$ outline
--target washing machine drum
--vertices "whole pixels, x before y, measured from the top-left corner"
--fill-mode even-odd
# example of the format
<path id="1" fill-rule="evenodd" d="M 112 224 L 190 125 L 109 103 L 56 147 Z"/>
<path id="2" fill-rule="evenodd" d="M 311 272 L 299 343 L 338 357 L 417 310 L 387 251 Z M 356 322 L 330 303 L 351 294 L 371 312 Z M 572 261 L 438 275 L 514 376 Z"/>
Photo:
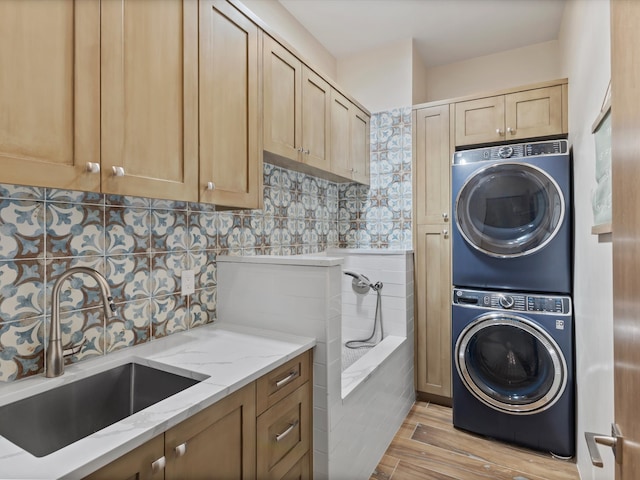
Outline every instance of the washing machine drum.
<path id="1" fill-rule="evenodd" d="M 457 196 L 455 210 L 458 229 L 467 242 L 476 249 L 488 255 L 496 257 L 511 257 L 527 255 L 542 249 L 550 242 L 560 229 L 564 217 L 565 207 L 562 193 L 556 182 L 544 171 L 534 166 L 520 163 L 497 163 L 476 172 L 465 183 Z"/>
<path id="2" fill-rule="evenodd" d="M 560 397 L 566 388 L 567 380 L 567 366 L 559 346 L 540 326 L 525 318 L 515 315 L 490 313 L 480 317 L 466 327 L 459 336 L 455 348 L 455 362 L 458 373 L 465 386 L 476 398 L 486 405 L 496 410 L 516 414 L 528 414 L 537 413 L 551 407 Z"/>

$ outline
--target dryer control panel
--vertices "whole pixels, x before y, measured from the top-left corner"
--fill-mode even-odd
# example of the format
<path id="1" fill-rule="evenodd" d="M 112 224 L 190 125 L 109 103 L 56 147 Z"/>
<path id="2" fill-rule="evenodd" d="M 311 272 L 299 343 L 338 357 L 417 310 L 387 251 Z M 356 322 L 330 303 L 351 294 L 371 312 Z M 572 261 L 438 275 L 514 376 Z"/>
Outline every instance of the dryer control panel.
<path id="1" fill-rule="evenodd" d="M 537 295 L 524 293 L 468 290 L 455 288 L 453 296 L 453 303 L 458 305 L 488 309 L 521 311 L 554 314 L 571 314 L 571 297 L 563 296 Z"/>

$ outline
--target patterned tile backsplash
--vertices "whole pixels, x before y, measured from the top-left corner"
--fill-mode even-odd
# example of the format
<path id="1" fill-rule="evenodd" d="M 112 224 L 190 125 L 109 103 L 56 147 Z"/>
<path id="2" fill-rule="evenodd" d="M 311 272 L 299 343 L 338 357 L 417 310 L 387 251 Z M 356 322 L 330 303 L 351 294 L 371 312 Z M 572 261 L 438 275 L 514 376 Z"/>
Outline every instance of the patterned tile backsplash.
<path id="1" fill-rule="evenodd" d="M 0 381 L 10 381 L 42 373 L 53 285 L 62 272 L 73 266 L 89 266 L 104 274 L 111 286 L 117 310 L 113 317 L 105 320 L 97 284 L 89 276 L 77 275 L 66 281 L 60 301 L 63 345 L 83 344 L 78 354 L 70 358 L 71 363 L 212 322 L 216 319 L 216 255 L 284 255 L 322 252 L 328 247 L 365 248 L 411 248 L 411 111 L 409 107 L 372 115 L 371 123 L 371 187 L 335 183 L 268 164 L 264 165 L 264 210 L 216 212 L 211 205 L 0 184 Z M 195 294 L 181 296 L 180 277 L 183 269 L 195 270 Z"/>

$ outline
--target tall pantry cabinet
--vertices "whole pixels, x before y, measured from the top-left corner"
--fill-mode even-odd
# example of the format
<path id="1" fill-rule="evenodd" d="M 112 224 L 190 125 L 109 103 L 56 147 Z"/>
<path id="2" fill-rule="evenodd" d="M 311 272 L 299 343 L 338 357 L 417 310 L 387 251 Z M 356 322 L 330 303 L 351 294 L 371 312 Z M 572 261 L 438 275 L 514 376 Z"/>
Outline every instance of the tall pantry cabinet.
<path id="1" fill-rule="evenodd" d="M 451 279 L 450 270 L 450 161 L 454 149 L 451 128 L 453 106 L 446 104 L 413 110 L 413 123 L 415 130 L 413 136 L 414 174 L 415 263 L 416 319 L 416 362 L 417 390 L 443 400 L 451 398 L 451 380 L 450 367 L 451 363 L 450 302 Z"/>

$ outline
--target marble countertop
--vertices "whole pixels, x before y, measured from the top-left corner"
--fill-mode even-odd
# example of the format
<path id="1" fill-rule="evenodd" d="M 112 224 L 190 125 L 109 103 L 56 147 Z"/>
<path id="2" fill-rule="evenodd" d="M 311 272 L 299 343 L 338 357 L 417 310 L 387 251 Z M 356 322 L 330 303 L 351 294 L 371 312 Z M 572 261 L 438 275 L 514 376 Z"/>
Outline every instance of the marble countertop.
<path id="1" fill-rule="evenodd" d="M 258 263 L 267 264 L 290 265 L 313 266 L 326 267 L 338 265 L 342 265 L 344 261 L 342 257 L 336 256 L 327 256 L 323 254 L 303 254 L 299 255 L 272 255 L 238 256 L 227 256 L 221 255 L 217 257 L 217 261 L 221 263 Z"/>
<path id="2" fill-rule="evenodd" d="M 209 376 L 205 380 L 144 410 L 44 457 L 37 458 L 0 436 L 0 479 L 78 479 L 94 471 L 251 382 L 273 369 L 314 346 L 315 339 L 244 327 L 218 323 L 176 334 L 142 345 L 126 349 L 98 358 L 84 361 L 67 367 L 63 376 L 51 379 L 40 376 L 0 385 L 0 406 L 132 361 L 177 373 L 194 372 L 194 378 Z"/>

